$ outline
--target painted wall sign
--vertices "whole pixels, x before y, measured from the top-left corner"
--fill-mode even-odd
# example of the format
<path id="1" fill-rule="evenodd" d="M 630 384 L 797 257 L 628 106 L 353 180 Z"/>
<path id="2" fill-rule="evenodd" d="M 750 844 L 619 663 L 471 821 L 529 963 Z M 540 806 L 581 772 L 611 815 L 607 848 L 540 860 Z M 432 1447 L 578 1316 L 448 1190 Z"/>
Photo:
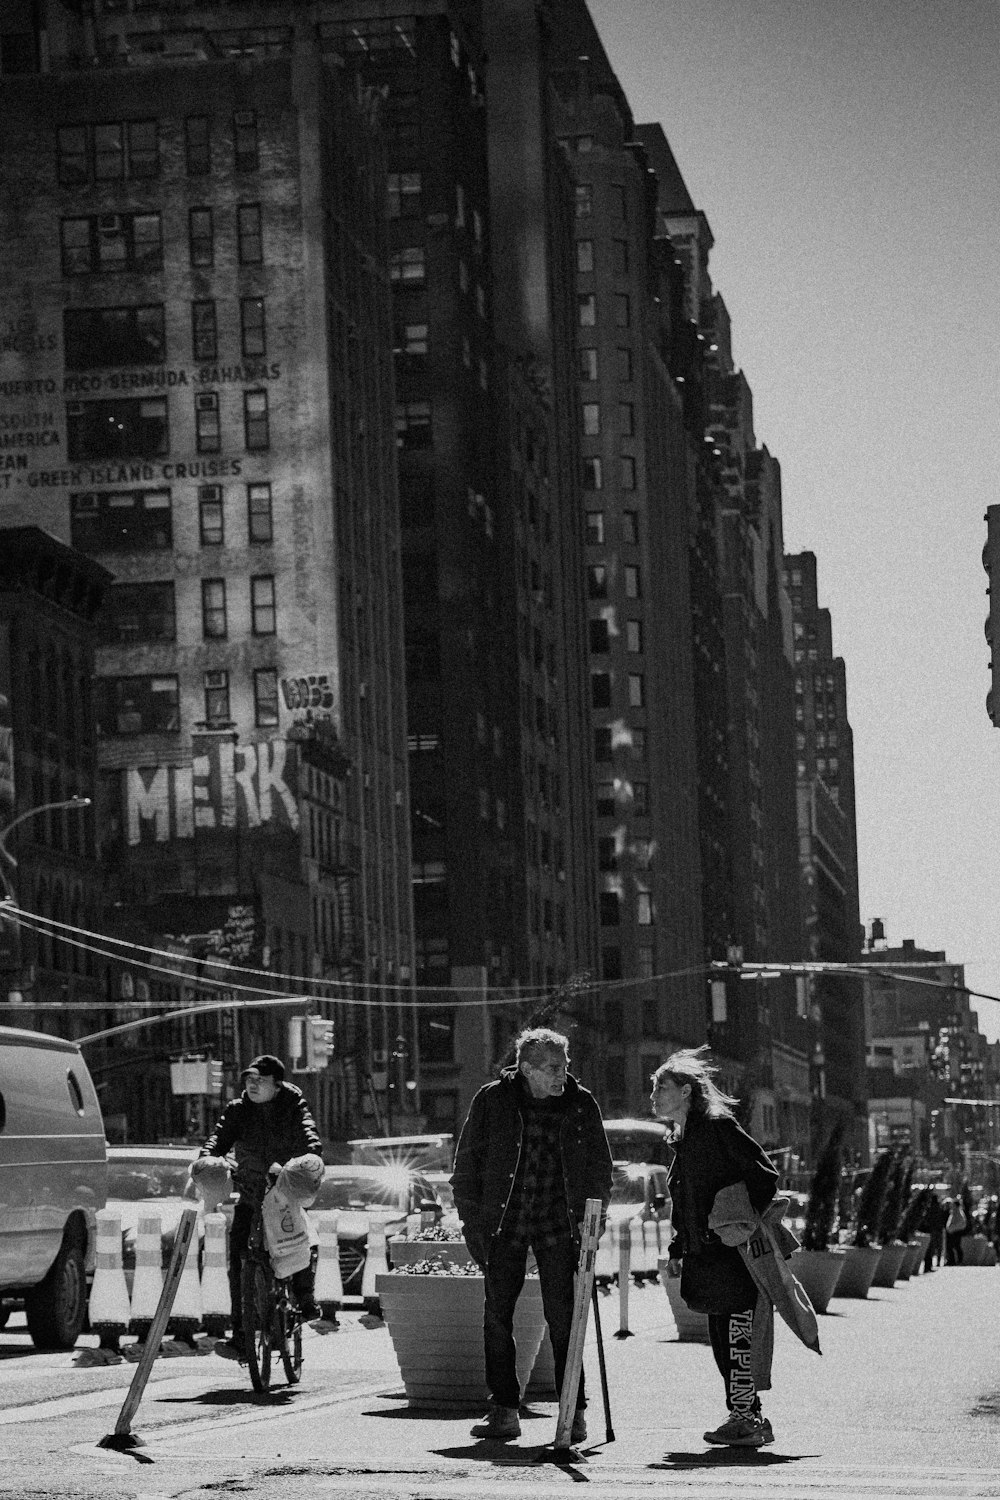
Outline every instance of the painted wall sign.
<path id="1" fill-rule="evenodd" d="M 255 829 L 271 822 L 297 831 L 299 824 L 296 747 L 281 739 L 239 746 L 226 738 L 195 738 L 191 765 L 132 766 L 122 771 L 126 837 L 129 845 L 193 838 L 197 829 Z"/>

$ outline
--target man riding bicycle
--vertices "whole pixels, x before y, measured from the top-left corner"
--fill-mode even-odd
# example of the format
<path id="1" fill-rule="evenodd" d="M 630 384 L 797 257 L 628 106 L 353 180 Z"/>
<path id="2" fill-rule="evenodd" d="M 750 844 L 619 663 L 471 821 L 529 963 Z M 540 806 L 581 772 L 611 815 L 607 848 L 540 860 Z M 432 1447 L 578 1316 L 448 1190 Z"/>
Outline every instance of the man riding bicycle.
<path id="1" fill-rule="evenodd" d="M 284 1064 L 274 1055 L 260 1055 L 241 1073 L 245 1088 L 240 1098 L 230 1102 L 192 1167 L 192 1177 L 202 1175 L 211 1159 L 235 1155 L 234 1185 L 239 1193 L 232 1222 L 228 1271 L 233 1321 L 232 1338 L 218 1347 L 218 1353 L 237 1358 L 245 1357 L 241 1296 L 241 1270 L 255 1210 L 269 1187 L 268 1172 L 273 1164 L 283 1165 L 293 1158 L 309 1154 L 322 1157 L 322 1143 L 302 1090 L 284 1081 Z M 292 1288 L 305 1321 L 323 1322 L 322 1312 L 314 1298 L 315 1267 L 311 1264 L 291 1277 Z"/>

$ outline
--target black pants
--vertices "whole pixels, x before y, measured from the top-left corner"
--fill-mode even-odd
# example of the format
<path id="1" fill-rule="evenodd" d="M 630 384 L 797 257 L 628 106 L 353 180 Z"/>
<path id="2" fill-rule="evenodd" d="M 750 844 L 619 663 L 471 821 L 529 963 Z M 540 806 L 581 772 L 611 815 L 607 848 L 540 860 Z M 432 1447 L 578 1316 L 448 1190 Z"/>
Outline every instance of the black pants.
<path id="1" fill-rule="evenodd" d="M 232 1309 L 232 1325 L 234 1332 L 242 1332 L 241 1270 L 251 1231 L 254 1209 L 252 1204 L 240 1201 L 235 1206 L 230 1234 L 228 1275 Z M 300 1306 L 307 1305 L 313 1301 L 315 1278 L 315 1269 L 312 1259 L 309 1266 L 291 1276 L 291 1283 L 294 1294 Z"/>
<path id="2" fill-rule="evenodd" d="M 968 1231 L 964 1230 L 945 1232 L 946 1250 L 946 1265 L 951 1266 L 962 1265 L 962 1255 L 961 1240 Z"/>
<path id="3" fill-rule="evenodd" d="M 754 1306 L 732 1313 L 708 1315 L 710 1342 L 717 1366 L 725 1384 L 727 1408 L 742 1415 L 760 1414 L 760 1403 L 754 1382 L 751 1365 L 752 1330 L 754 1310 Z"/>
<path id="4" fill-rule="evenodd" d="M 516 1349 L 513 1334 L 513 1323 L 515 1307 L 525 1279 L 528 1245 L 512 1244 L 500 1237 L 491 1245 L 485 1277 L 484 1337 L 486 1378 L 491 1400 L 497 1405 L 517 1409 L 520 1403 L 521 1394 L 516 1371 Z M 556 1389 L 561 1392 L 570 1336 L 574 1299 L 574 1278 L 578 1257 L 577 1246 L 568 1234 L 555 1244 L 534 1248 L 544 1312 L 553 1350 Z M 581 1411 L 586 1405 L 583 1372 L 581 1368 L 576 1407 Z"/>

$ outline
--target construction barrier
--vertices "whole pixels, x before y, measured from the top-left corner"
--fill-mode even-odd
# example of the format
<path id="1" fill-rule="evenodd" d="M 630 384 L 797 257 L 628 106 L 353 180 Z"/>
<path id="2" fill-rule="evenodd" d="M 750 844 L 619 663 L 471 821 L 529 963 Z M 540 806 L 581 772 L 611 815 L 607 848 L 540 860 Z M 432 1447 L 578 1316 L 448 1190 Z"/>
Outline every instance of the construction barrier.
<path id="1" fill-rule="evenodd" d="M 628 1301 L 629 1295 L 632 1236 L 629 1224 L 622 1224 L 619 1229 L 618 1242 L 618 1267 L 619 1309 L 620 1323 L 615 1338 L 625 1338 L 631 1336 L 628 1324 Z"/>
<path id="2" fill-rule="evenodd" d="M 330 1212 L 319 1215 L 318 1234 L 318 1256 L 315 1283 L 315 1299 L 321 1306 L 324 1316 L 332 1320 L 343 1302 L 343 1289 L 339 1258 L 338 1215 Z"/>
<path id="3" fill-rule="evenodd" d="M 227 1266 L 227 1224 L 223 1213 L 211 1212 L 204 1216 L 204 1242 L 201 1283 L 202 1320 L 206 1332 L 214 1337 L 221 1337 L 231 1324 L 232 1312 Z"/>
<path id="4" fill-rule="evenodd" d="M 379 1274 L 388 1274 L 388 1266 L 385 1223 L 370 1217 L 367 1238 L 367 1245 L 361 1292 L 365 1310 L 376 1314 L 380 1313 L 380 1300 L 377 1292 L 376 1279 Z"/>
<path id="5" fill-rule="evenodd" d="M 138 1221 L 135 1256 L 135 1266 L 132 1290 L 130 1328 L 140 1339 L 145 1341 L 157 1307 L 163 1286 L 161 1223 L 159 1214 L 141 1213 Z"/>
<path id="6" fill-rule="evenodd" d="M 609 1220 L 598 1243 L 595 1261 L 595 1279 L 600 1283 L 609 1283 L 617 1272 L 617 1243 L 616 1226 Z"/>
<path id="7" fill-rule="evenodd" d="M 100 1348 L 109 1357 L 102 1362 L 116 1362 L 119 1357 L 119 1339 L 128 1331 L 131 1315 L 129 1294 L 122 1262 L 122 1232 L 120 1211 L 105 1208 L 96 1212 L 96 1263 L 89 1304 L 90 1325 L 99 1337 Z"/>
<path id="8" fill-rule="evenodd" d="M 201 1327 L 203 1314 L 201 1285 L 199 1273 L 199 1238 L 196 1230 L 188 1244 L 167 1330 L 171 1336 L 187 1342 L 193 1342 L 195 1332 Z"/>

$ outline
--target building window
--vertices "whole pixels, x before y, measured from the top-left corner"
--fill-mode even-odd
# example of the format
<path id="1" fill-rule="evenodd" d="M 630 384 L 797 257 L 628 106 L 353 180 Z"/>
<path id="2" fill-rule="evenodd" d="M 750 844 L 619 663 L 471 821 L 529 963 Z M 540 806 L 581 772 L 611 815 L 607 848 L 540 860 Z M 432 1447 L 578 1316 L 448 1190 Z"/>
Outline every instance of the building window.
<path id="1" fill-rule="evenodd" d="M 580 327 L 592 327 L 596 325 L 596 316 L 597 306 L 595 293 L 578 294 L 578 322 Z"/>
<path id="2" fill-rule="evenodd" d="M 643 626 L 641 621 L 636 619 L 627 619 L 626 624 L 626 647 L 628 652 L 634 654 L 641 654 L 643 650 Z"/>
<path id="3" fill-rule="evenodd" d="M 259 150 L 257 116 L 254 111 L 239 111 L 234 114 L 233 121 L 234 149 L 234 164 L 236 172 L 256 172 L 259 168 Z"/>
<path id="4" fill-rule="evenodd" d="M 59 184 L 63 186 L 75 186 L 86 184 L 89 179 L 87 137 L 87 129 L 83 125 L 60 127 L 57 132 L 57 176 Z"/>
<path id="5" fill-rule="evenodd" d="M 601 952 L 601 964 L 602 978 L 606 981 L 616 981 L 622 979 L 622 964 L 621 949 L 616 946 L 603 946 Z M 624 1058 L 612 1057 L 606 1060 L 605 1069 L 609 1094 L 613 1097 L 623 1096 L 625 1088 L 625 1073 Z"/>
<path id="6" fill-rule="evenodd" d="M 628 276 L 630 271 L 629 252 L 629 246 L 626 240 L 618 238 L 612 241 L 612 255 L 613 273 L 617 276 Z"/>
<path id="7" fill-rule="evenodd" d="M 276 670 L 269 668 L 255 670 L 253 674 L 254 706 L 255 726 L 261 728 L 278 727 L 279 720 L 278 675 Z"/>
<path id="8" fill-rule="evenodd" d="M 611 705 L 611 677 L 609 673 L 603 672 L 596 672 L 591 674 L 591 689 L 592 707 L 596 709 L 609 709 Z"/>
<path id="9" fill-rule="evenodd" d="M 582 273 L 591 273 L 594 269 L 594 242 L 588 239 L 576 241 L 576 254 L 577 272 Z"/>
<path id="10" fill-rule="evenodd" d="M 575 184 L 575 213 L 577 218 L 590 217 L 593 211 L 593 189 L 591 184 Z"/>
<path id="11" fill-rule="evenodd" d="M 221 438 L 219 400 L 218 392 L 195 394 L 195 415 L 196 451 L 200 454 L 220 452 Z"/>
<path id="12" fill-rule="evenodd" d="M 652 905 L 651 892 L 641 889 L 637 892 L 636 901 L 636 921 L 638 925 L 648 926 L 652 924 Z"/>
<path id="13" fill-rule="evenodd" d="M 619 403 L 619 429 L 620 435 L 630 437 L 635 434 L 634 403 Z"/>
<path id="14" fill-rule="evenodd" d="M 159 457 L 169 453 L 168 409 L 166 398 L 148 398 L 67 402 L 67 455 L 72 461 L 127 457 Z"/>
<path id="15" fill-rule="evenodd" d="M 126 126 L 128 151 L 128 175 L 134 179 L 144 179 L 155 178 L 160 174 L 158 124 L 157 120 L 129 121 Z"/>
<path id="16" fill-rule="evenodd" d="M 103 735 L 132 736 L 147 733 L 178 733 L 180 728 L 178 681 L 176 676 L 105 678 L 99 700 L 98 732 Z"/>
<path id="17" fill-rule="evenodd" d="M 214 728 L 228 726 L 231 722 L 230 704 L 229 673 L 225 670 L 212 670 L 204 673 L 204 715 L 206 726 Z"/>
<path id="18" fill-rule="evenodd" d="M 174 641 L 176 636 L 175 586 L 173 582 L 147 582 L 112 585 L 105 598 L 103 638 L 106 642 L 125 646 L 142 641 Z"/>
<path id="19" fill-rule="evenodd" d="M 639 567 L 630 565 L 626 565 L 623 571 L 625 597 L 635 599 L 641 598 L 641 577 Z"/>
<path id="20" fill-rule="evenodd" d="M 612 185 L 611 191 L 613 210 L 620 221 L 627 222 L 628 217 L 626 188 L 622 185 Z"/>
<path id="21" fill-rule="evenodd" d="M 204 639 L 227 639 L 227 619 L 226 584 L 224 579 L 204 579 L 201 586 L 202 598 L 203 633 Z"/>
<path id="22" fill-rule="evenodd" d="M 425 251 L 422 246 L 407 246 L 394 251 L 390 258 L 390 281 L 396 284 L 424 284 L 426 273 L 426 260 Z"/>
<path id="23" fill-rule="evenodd" d="M 613 301 L 614 323 L 617 328 L 629 328 L 631 324 L 631 317 L 630 298 L 628 294 L 614 294 Z"/>
<path id="24" fill-rule="evenodd" d="M 645 706 L 644 693 L 644 676 L 640 674 L 628 674 L 628 687 L 629 705 L 633 708 L 641 708 Z"/>
<path id="25" fill-rule="evenodd" d="M 616 811 L 615 785 L 614 780 L 610 779 L 599 779 L 596 788 L 596 812 L 599 817 L 605 817 L 614 816 Z"/>
<path id="26" fill-rule="evenodd" d="M 162 304 L 144 306 L 101 308 L 67 308 L 64 313 L 64 348 L 66 369 L 82 370 L 125 365 L 162 365 L 165 360 L 164 308 Z"/>
<path id="27" fill-rule="evenodd" d="M 617 838 L 613 836 L 601 836 L 598 840 L 598 867 L 600 871 L 609 872 L 617 871 L 618 867 Z"/>
<path id="28" fill-rule="evenodd" d="M 137 213 L 133 214 L 103 214 L 61 220 L 62 273 L 68 276 L 98 272 L 112 274 L 118 272 L 150 272 L 162 270 L 162 229 L 160 213 Z"/>
<path id="29" fill-rule="evenodd" d="M 582 462 L 582 486 L 584 490 L 598 491 L 602 490 L 602 460 L 598 457 L 583 457 Z"/>
<path id="30" fill-rule="evenodd" d="M 248 534 L 250 542 L 269 543 L 273 541 L 272 495 L 270 483 L 252 483 L 247 486 L 248 508 Z"/>
<path id="31" fill-rule="evenodd" d="M 387 204 L 389 219 L 418 218 L 422 215 L 422 176 L 418 171 L 408 173 L 390 173 L 387 177 Z"/>
<path id="32" fill-rule="evenodd" d="M 612 730 L 610 726 L 597 726 L 594 731 L 595 759 L 598 764 L 610 764 L 613 757 Z"/>
<path id="33" fill-rule="evenodd" d="M 262 451 L 269 449 L 269 411 L 268 392 L 264 390 L 244 391 L 244 412 L 245 446 L 248 451 Z"/>
<path id="34" fill-rule="evenodd" d="M 579 376 L 581 380 L 590 382 L 598 380 L 598 352 L 596 348 L 582 348 L 578 351 L 579 361 Z"/>
<path id="35" fill-rule="evenodd" d="M 431 406 L 429 402 L 422 402 L 397 403 L 395 422 L 397 449 L 410 450 L 431 447 L 433 438 Z"/>
<path id="36" fill-rule="evenodd" d="M 605 537 L 604 516 L 604 511 L 587 511 L 585 519 L 586 532 L 585 537 L 587 545 L 600 546 L 604 544 Z"/>
<path id="37" fill-rule="evenodd" d="M 596 403 L 582 403 L 582 427 L 584 436 L 597 436 L 600 432 L 600 405 Z"/>
<path id="38" fill-rule="evenodd" d="M 627 509 L 622 512 L 620 523 L 620 531 L 622 544 L 633 545 L 638 543 L 638 511 Z"/>
<path id="39" fill-rule="evenodd" d="M 121 180 L 124 176 L 124 150 L 123 129 L 121 123 L 111 123 L 94 125 L 94 158 L 95 178 L 97 182 Z"/>
<path id="40" fill-rule="evenodd" d="M 610 633 L 607 619 L 602 618 L 589 620 L 589 647 L 591 655 L 599 655 L 608 654 L 610 647 Z"/>
<path id="41" fill-rule="evenodd" d="M 72 545 L 87 553 L 110 551 L 148 551 L 169 550 L 172 545 L 171 495 L 169 490 L 126 490 L 122 491 L 71 494 L 70 499 L 70 538 Z"/>
<path id="42" fill-rule="evenodd" d="M 587 588 L 588 598 L 602 600 L 608 597 L 608 575 L 606 566 L 602 564 L 594 564 L 587 567 Z"/>
<path id="43" fill-rule="evenodd" d="M 620 465 L 620 480 L 621 488 L 626 491 L 634 491 L 636 487 L 636 460 L 630 456 L 622 456 L 619 461 Z"/>
<path id="44" fill-rule="evenodd" d="M 208 116 L 188 116 L 185 121 L 185 151 L 186 171 L 189 176 L 207 175 L 211 168 L 210 143 L 210 124 Z"/>
<path id="45" fill-rule="evenodd" d="M 218 343 L 216 305 L 212 299 L 192 302 L 192 356 L 197 361 L 211 361 L 217 359 Z"/>
<path id="46" fill-rule="evenodd" d="M 639 943 L 637 950 L 637 977 L 641 980 L 650 980 L 655 976 L 656 955 L 655 946 L 649 943 Z M 650 1028 L 650 1034 L 654 1034 L 658 1027 L 658 1016 L 656 1016 L 656 1004 L 655 999 L 652 1003 L 652 1012 L 651 1019 L 654 1023 Z"/>
<path id="47" fill-rule="evenodd" d="M 649 811 L 649 787 L 646 781 L 633 781 L 632 786 L 633 813 L 640 816 L 647 816 Z"/>
<path id="48" fill-rule="evenodd" d="M 406 324 L 403 329 L 394 353 L 412 358 L 424 356 L 428 353 L 428 346 L 429 325 L 425 322 L 421 323 Z"/>
<path id="49" fill-rule="evenodd" d="M 241 265 L 261 264 L 263 260 L 261 212 L 260 205 L 239 205 L 237 209 L 238 259 Z"/>
<path id="50" fill-rule="evenodd" d="M 212 266 L 214 261 L 214 244 L 213 213 L 211 208 L 194 208 L 189 211 L 189 243 L 190 265 L 195 268 L 207 268 Z"/>
<path id="51" fill-rule="evenodd" d="M 618 379 L 625 384 L 633 381 L 633 358 L 631 349 L 624 347 L 617 347 L 617 369 Z"/>
<path id="52" fill-rule="evenodd" d="M 265 305 L 263 297 L 241 298 L 240 304 L 242 353 L 246 358 L 262 357 L 266 352 Z"/>
<path id="53" fill-rule="evenodd" d="M 270 575 L 259 575 L 251 578 L 251 602 L 252 632 L 257 636 L 276 634 L 276 610 L 274 577 Z"/>
<path id="54" fill-rule="evenodd" d="M 198 493 L 200 541 L 202 545 L 222 545 L 224 541 L 224 511 L 222 487 L 218 485 L 200 486 Z"/>
<path id="55" fill-rule="evenodd" d="M 602 891 L 599 895 L 600 921 L 601 926 L 620 926 L 620 912 L 621 902 L 618 892 L 612 891 Z"/>

